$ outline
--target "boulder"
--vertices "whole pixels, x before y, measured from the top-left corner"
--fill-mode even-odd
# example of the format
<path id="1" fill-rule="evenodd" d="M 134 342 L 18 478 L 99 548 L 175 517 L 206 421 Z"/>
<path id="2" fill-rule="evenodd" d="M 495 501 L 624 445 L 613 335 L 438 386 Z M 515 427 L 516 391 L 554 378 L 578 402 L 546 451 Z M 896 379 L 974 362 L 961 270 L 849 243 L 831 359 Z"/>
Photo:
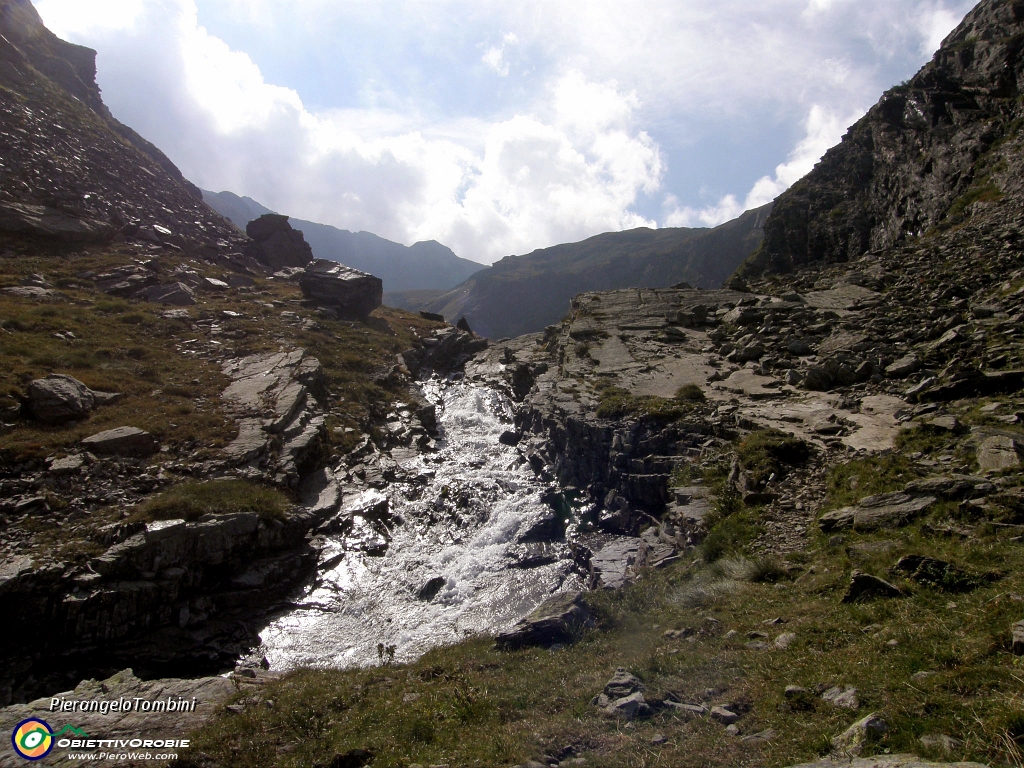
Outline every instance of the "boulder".
<path id="1" fill-rule="evenodd" d="M 886 367 L 885 373 L 888 378 L 897 379 L 905 378 L 919 370 L 921 366 L 921 362 L 916 354 L 909 354 Z"/>
<path id="2" fill-rule="evenodd" d="M 295 230 L 290 224 L 287 216 L 276 214 L 266 214 L 250 222 L 246 225 L 246 232 L 253 241 L 249 249 L 249 255 L 268 267 L 273 272 L 288 268 L 303 268 L 314 260 L 311 247 L 306 242 L 301 231 Z"/>
<path id="3" fill-rule="evenodd" d="M 850 603 L 880 597 L 900 597 L 904 594 L 897 587 L 882 579 L 855 569 L 851 575 L 851 582 L 845 595 L 842 600 L 843 603 Z"/>
<path id="4" fill-rule="evenodd" d="M 512 630 L 498 635 L 496 639 L 496 648 L 509 650 L 527 646 L 549 646 L 556 643 L 571 642 L 584 627 L 593 626 L 593 620 L 580 592 L 559 594 L 550 598 L 518 623 Z"/>
<path id="5" fill-rule="evenodd" d="M 30 414 L 37 420 L 47 424 L 58 424 L 85 418 L 95 406 L 96 400 L 91 390 L 80 381 L 70 376 L 58 374 L 52 374 L 45 379 L 38 379 L 31 382 L 28 388 L 28 406 Z"/>
<path id="6" fill-rule="evenodd" d="M 196 304 L 194 291 L 187 285 L 181 282 L 151 286 L 143 289 L 134 294 L 138 298 L 150 302 L 178 306 L 188 306 Z"/>
<path id="7" fill-rule="evenodd" d="M 134 427 L 120 427 L 93 435 L 82 440 L 82 444 L 85 449 L 96 454 L 128 456 L 148 456 L 155 452 L 159 446 L 158 441 L 150 433 Z"/>
<path id="8" fill-rule="evenodd" d="M 852 687 L 844 688 L 836 686 L 829 689 L 820 695 L 822 700 L 831 704 L 837 707 L 855 710 L 859 709 L 860 705 L 857 689 Z"/>
<path id="9" fill-rule="evenodd" d="M 818 521 L 819 527 L 824 533 L 851 528 L 866 531 L 905 525 L 938 502 L 935 496 L 913 497 L 905 493 L 890 493 L 865 498 L 859 502 L 857 506 L 843 508 L 823 515 Z"/>
<path id="10" fill-rule="evenodd" d="M 365 318 L 382 303 L 383 289 L 381 279 L 376 277 L 329 260 L 317 260 L 307 266 L 299 281 L 300 288 L 306 298 L 318 304 L 334 308 L 340 315 L 357 318 Z"/>

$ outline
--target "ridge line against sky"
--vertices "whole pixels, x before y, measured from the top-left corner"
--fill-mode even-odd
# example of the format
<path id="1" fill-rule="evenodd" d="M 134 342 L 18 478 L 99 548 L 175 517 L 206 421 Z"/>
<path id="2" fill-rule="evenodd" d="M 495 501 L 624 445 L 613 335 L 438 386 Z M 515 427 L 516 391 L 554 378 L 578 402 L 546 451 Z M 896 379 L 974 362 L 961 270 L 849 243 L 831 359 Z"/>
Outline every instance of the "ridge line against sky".
<path id="1" fill-rule="evenodd" d="M 113 114 L 156 144 L 200 187 L 250 196 L 277 211 L 346 229 L 365 230 L 405 244 L 432 238 L 481 263 L 604 232 L 643 226 L 714 226 L 773 199 L 806 173 L 886 89 L 914 74 L 975 3 L 955 0 L 662 0 L 566 2 L 523 0 L 516 5 L 486 0 L 33 0 L 48 27 L 63 38 L 98 49 L 98 80 Z"/>

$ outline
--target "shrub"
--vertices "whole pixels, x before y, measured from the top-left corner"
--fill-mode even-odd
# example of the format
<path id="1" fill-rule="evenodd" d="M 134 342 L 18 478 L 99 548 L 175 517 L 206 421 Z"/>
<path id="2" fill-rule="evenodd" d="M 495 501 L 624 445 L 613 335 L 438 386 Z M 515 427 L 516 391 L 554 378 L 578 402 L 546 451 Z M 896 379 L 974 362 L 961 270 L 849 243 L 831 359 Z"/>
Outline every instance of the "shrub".
<path id="1" fill-rule="evenodd" d="M 741 464 L 751 475 L 753 480 L 758 483 L 765 482 L 774 474 L 778 476 L 782 475 L 786 466 L 793 466 L 806 462 L 810 454 L 808 444 L 802 439 L 774 430 L 761 430 L 751 433 L 741 444 L 738 451 Z"/>
<path id="2" fill-rule="evenodd" d="M 689 383 L 678 388 L 674 396 L 678 400 L 689 402 L 705 402 L 706 396 L 698 384 Z"/>

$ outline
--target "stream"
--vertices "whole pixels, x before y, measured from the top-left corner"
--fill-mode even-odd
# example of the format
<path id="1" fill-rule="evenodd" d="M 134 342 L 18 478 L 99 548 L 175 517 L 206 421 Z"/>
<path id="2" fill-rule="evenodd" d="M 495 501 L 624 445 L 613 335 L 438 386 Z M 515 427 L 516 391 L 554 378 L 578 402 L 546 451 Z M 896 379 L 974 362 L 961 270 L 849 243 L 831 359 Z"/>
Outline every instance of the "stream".
<path id="1" fill-rule="evenodd" d="M 265 656 L 273 669 L 364 666 L 381 663 L 378 646 L 393 647 L 395 661 L 410 661 L 436 646 L 455 643 L 466 636 L 509 628 L 555 591 L 583 588 L 565 543 L 548 541 L 543 531 L 553 512 L 542 498 L 552 487 L 540 481 L 515 448 L 501 444 L 498 439 L 512 423 L 512 404 L 501 394 L 484 386 L 434 379 L 422 384 L 424 395 L 436 406 L 440 433 L 436 452 L 412 454 L 400 464 L 418 483 L 395 482 L 381 491 L 365 491 L 360 502 L 368 507 L 387 498 L 390 514 L 378 520 L 356 517 L 353 529 L 329 537 L 322 551 L 318 576 L 290 611 L 278 617 L 261 632 L 262 644 L 254 656 Z"/>

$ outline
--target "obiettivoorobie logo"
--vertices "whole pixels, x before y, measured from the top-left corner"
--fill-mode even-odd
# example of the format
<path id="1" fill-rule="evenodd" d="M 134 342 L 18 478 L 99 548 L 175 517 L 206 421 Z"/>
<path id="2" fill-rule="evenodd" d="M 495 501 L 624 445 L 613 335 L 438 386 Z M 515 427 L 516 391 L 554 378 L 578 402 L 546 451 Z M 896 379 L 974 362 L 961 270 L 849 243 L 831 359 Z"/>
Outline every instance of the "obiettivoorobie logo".
<path id="1" fill-rule="evenodd" d="M 56 742 L 57 737 L 69 732 L 88 739 L 88 734 L 72 725 L 66 725 L 55 733 L 46 721 L 36 718 L 30 718 L 23 721 L 16 726 L 12 734 L 12 744 L 16 753 L 22 758 L 32 761 L 39 760 L 49 754 Z"/>

